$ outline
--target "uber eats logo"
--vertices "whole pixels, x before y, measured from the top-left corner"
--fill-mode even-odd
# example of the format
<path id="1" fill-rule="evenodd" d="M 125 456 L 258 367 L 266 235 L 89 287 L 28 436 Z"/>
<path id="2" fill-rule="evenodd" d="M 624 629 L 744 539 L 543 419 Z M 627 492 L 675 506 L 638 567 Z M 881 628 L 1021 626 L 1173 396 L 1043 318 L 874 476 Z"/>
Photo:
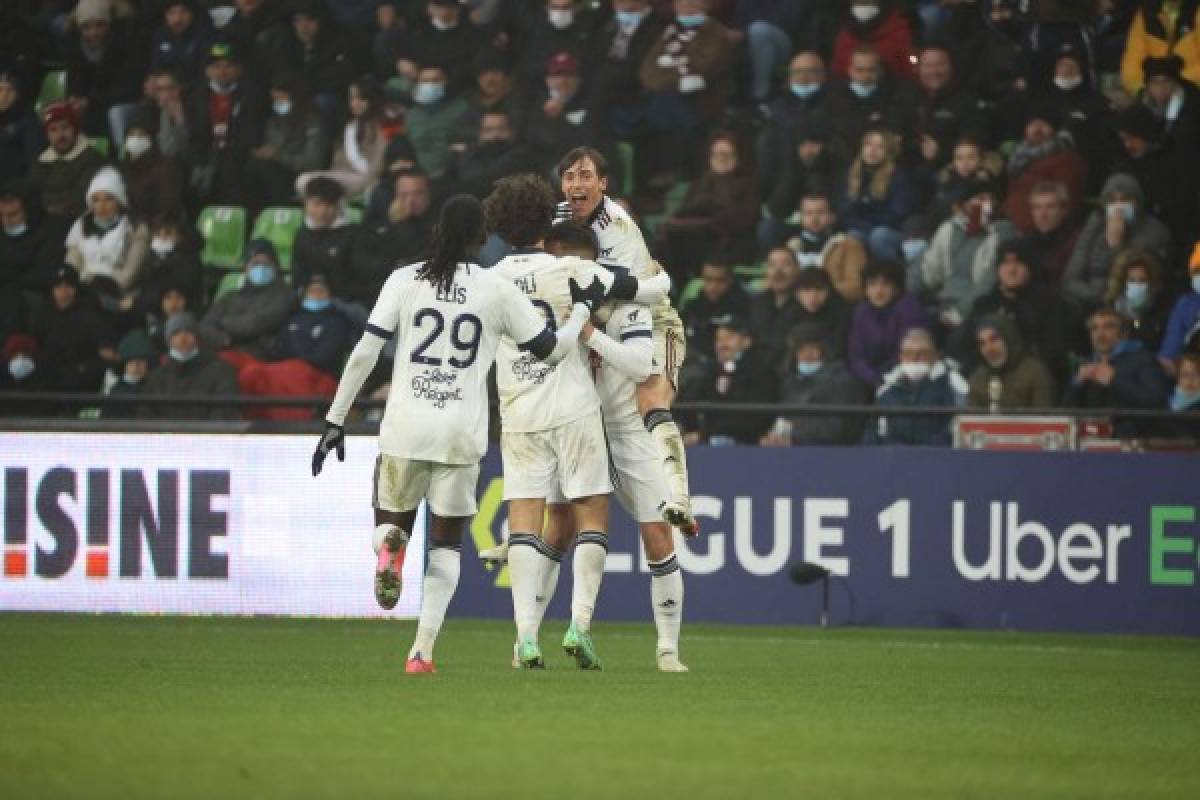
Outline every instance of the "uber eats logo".
<path id="1" fill-rule="evenodd" d="M 77 470 L 58 466 L 40 474 L 18 467 L 4 470 L 3 497 L 5 546 L 3 572 L 6 579 L 20 579 L 31 575 L 53 579 L 67 574 L 82 558 L 88 578 L 228 578 L 229 564 L 220 539 L 228 534 L 227 508 L 230 491 L 230 472 L 218 470 L 177 470 L 99 469 Z"/>
<path id="2" fill-rule="evenodd" d="M 1153 506 L 1151 512 L 1150 579 L 1154 585 L 1194 586 L 1196 582 L 1196 574 L 1200 565 L 1200 548 L 1197 541 L 1200 537 L 1200 529 L 1186 524 L 1196 522 L 1196 509 L 1189 506 Z"/>

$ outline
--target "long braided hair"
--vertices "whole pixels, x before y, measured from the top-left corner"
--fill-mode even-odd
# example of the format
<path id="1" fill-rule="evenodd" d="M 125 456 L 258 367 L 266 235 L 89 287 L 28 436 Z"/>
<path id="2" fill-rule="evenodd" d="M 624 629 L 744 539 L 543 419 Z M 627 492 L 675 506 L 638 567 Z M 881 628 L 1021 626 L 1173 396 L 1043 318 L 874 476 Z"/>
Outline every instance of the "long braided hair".
<path id="1" fill-rule="evenodd" d="M 466 194 L 457 194 L 446 200 L 441 209 L 438 220 L 433 230 L 429 247 L 430 258 L 416 271 L 418 279 L 427 280 L 440 290 L 450 290 L 458 263 L 473 260 L 484 242 L 486 234 L 482 204 L 477 198 Z"/>

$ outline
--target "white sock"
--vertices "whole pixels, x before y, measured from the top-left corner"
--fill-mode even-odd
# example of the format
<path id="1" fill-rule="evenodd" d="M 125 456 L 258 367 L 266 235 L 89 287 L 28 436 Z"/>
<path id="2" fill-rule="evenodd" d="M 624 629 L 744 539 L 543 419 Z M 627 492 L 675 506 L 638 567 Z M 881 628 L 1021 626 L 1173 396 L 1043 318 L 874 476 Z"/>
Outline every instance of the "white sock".
<path id="1" fill-rule="evenodd" d="M 546 559 L 542 567 L 541 578 L 537 596 L 537 622 L 539 626 L 543 620 L 547 609 L 555 593 L 561 566 L 562 553 L 548 544 L 547 547 L 551 547 L 558 556 L 554 559 Z"/>
<path id="2" fill-rule="evenodd" d="M 434 645 L 459 580 L 461 555 L 459 547 L 435 547 L 429 550 L 427 566 L 423 582 L 423 594 L 415 641 L 409 653 L 409 659 L 419 656 L 426 661 L 432 661 Z"/>
<path id="3" fill-rule="evenodd" d="M 644 416 L 644 424 L 659 447 L 668 480 L 669 487 L 675 499 L 687 501 L 690 495 L 686 458 L 686 451 L 682 435 L 668 409 L 653 409 Z"/>
<path id="4" fill-rule="evenodd" d="M 509 538 L 508 564 L 512 595 L 514 619 L 516 625 L 518 640 L 532 639 L 536 641 L 544 608 L 539 608 L 538 597 L 547 563 L 554 561 L 549 546 L 536 535 L 525 533 L 512 533 Z"/>
<path id="5" fill-rule="evenodd" d="M 586 632 L 590 629 L 597 598 L 602 580 L 607 552 L 607 535 L 601 532 L 590 531 L 581 533 L 576 544 L 573 562 L 573 585 L 571 611 L 573 621 Z"/>
<path id="6" fill-rule="evenodd" d="M 683 611 L 684 589 L 682 575 L 675 554 L 661 561 L 648 563 L 652 574 L 651 583 L 651 594 L 654 618 L 658 636 L 657 650 L 661 651 L 668 650 L 678 654 L 680 633 Z"/>

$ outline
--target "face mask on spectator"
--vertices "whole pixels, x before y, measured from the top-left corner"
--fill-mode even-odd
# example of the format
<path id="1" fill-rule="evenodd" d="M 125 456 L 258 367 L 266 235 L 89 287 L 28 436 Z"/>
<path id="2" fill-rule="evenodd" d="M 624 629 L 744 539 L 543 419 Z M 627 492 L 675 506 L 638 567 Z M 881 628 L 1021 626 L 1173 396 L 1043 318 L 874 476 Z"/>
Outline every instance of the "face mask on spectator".
<path id="1" fill-rule="evenodd" d="M 619 27 L 625 30 L 636 28 L 644 17 L 646 12 L 628 11 L 616 11 L 615 16 Z"/>
<path id="2" fill-rule="evenodd" d="M 1200 294 L 1200 273 L 1192 275 L 1190 280 L 1193 291 Z"/>
<path id="3" fill-rule="evenodd" d="M 822 362 L 818 361 L 798 361 L 796 364 L 796 371 L 799 376 L 811 376 L 818 372 L 822 366 Z"/>
<path id="4" fill-rule="evenodd" d="M 431 17 L 431 23 L 435 29 L 441 31 L 446 31 L 457 27 L 457 21 L 452 22 L 442 20 L 436 17 Z"/>
<path id="5" fill-rule="evenodd" d="M 419 104 L 432 104 L 441 100 L 444 96 L 445 91 L 445 87 L 442 83 L 426 82 L 418 82 L 414 87 L 412 95 L 414 101 Z"/>
<path id="6" fill-rule="evenodd" d="M 175 348 L 169 348 L 169 356 L 175 361 L 179 363 L 187 363 L 194 359 L 199 353 L 198 348 L 194 348 L 190 352 L 185 353 Z"/>
<path id="7" fill-rule="evenodd" d="M 27 355 L 23 354 L 19 354 L 11 359 L 8 364 L 8 370 L 13 379 L 17 381 L 21 381 L 29 377 L 35 370 L 35 363 L 33 359 Z"/>
<path id="8" fill-rule="evenodd" d="M 144 379 L 144 375 L 124 373 L 122 376 L 122 380 L 126 383 L 132 385 L 140 384 Z M 172 356 L 174 359 L 176 351 L 172 351 Z"/>
<path id="9" fill-rule="evenodd" d="M 1107 212 L 1111 215 L 1115 215 L 1119 214 L 1123 218 L 1126 223 L 1131 223 L 1134 218 L 1135 212 L 1133 204 L 1129 202 L 1113 202 L 1106 205 Z"/>
<path id="10" fill-rule="evenodd" d="M 853 81 L 849 83 L 849 87 L 856 96 L 864 99 L 870 97 L 876 90 L 875 86 Z"/>
<path id="11" fill-rule="evenodd" d="M 5 235 L 15 238 L 24 235 L 28 230 L 28 225 L 23 222 L 16 225 L 9 226 L 5 224 L 4 229 Z"/>
<path id="12" fill-rule="evenodd" d="M 302 302 L 302 307 L 306 310 L 312 312 L 320 312 L 330 307 L 332 301 L 328 298 L 310 298 L 306 297 Z"/>
<path id="13" fill-rule="evenodd" d="M 1127 282 L 1125 288 L 1125 296 L 1129 306 L 1133 309 L 1140 309 L 1144 307 L 1147 301 L 1148 295 L 1148 284 L 1143 282 Z"/>
<path id="14" fill-rule="evenodd" d="M 96 226 L 104 231 L 108 231 L 114 228 L 119 223 L 119 215 L 113 216 L 114 217 L 103 218 L 93 215 L 93 220 Z"/>
<path id="15" fill-rule="evenodd" d="M 1056 87 L 1064 91 L 1071 91 L 1079 87 L 1083 82 L 1082 76 L 1076 76 L 1072 78 L 1057 76 L 1052 80 Z"/>
<path id="16" fill-rule="evenodd" d="M 1182 411 L 1197 403 L 1200 403 L 1200 391 L 1190 392 L 1185 391 L 1180 387 L 1176 387 L 1170 399 L 1170 406 L 1173 411 Z"/>
<path id="17" fill-rule="evenodd" d="M 798 83 L 792 82 L 790 87 L 793 94 L 802 99 L 808 98 L 818 91 L 822 86 L 818 83 Z"/>
<path id="18" fill-rule="evenodd" d="M 280 116 L 285 116 L 290 113 L 292 107 L 292 103 L 289 99 L 284 101 L 273 101 L 272 108 L 274 113 Z"/>
<path id="19" fill-rule="evenodd" d="M 680 15 L 676 18 L 680 26 L 687 28 L 694 28 L 703 25 L 707 18 L 707 15 L 703 13 L 698 13 L 687 15 Z"/>
<path id="20" fill-rule="evenodd" d="M 152 142 L 149 136 L 137 135 L 131 135 L 126 140 L 126 152 L 132 158 L 137 158 L 143 155 L 151 148 Z"/>
<path id="21" fill-rule="evenodd" d="M 914 362 L 910 363 L 904 363 L 900 365 L 901 372 L 909 381 L 918 382 L 927 378 L 931 370 L 931 365 L 923 362 Z"/>
<path id="22" fill-rule="evenodd" d="M 209 80 L 209 88 L 215 93 L 224 95 L 236 91 L 238 85 L 237 82 L 232 82 L 228 84 L 223 84 L 214 80 Z"/>
<path id="23" fill-rule="evenodd" d="M 548 20 L 553 27 L 560 30 L 566 29 L 572 25 L 574 21 L 574 13 L 572 10 L 554 9 L 548 11 Z"/>
<path id="24" fill-rule="evenodd" d="M 252 285 L 259 286 L 263 286 L 269 284 L 273 280 L 275 273 L 275 267 L 265 264 L 254 264 L 247 269 L 246 275 L 247 279 Z"/>
<path id="25" fill-rule="evenodd" d="M 160 257 L 165 257 L 175 250 L 175 240 L 161 237 L 153 237 L 150 245 L 153 252 Z"/>
<path id="26" fill-rule="evenodd" d="M 865 23 L 875 18 L 879 13 L 879 7 L 874 5 L 853 5 L 851 8 L 851 13 L 854 18 L 861 23 Z"/>

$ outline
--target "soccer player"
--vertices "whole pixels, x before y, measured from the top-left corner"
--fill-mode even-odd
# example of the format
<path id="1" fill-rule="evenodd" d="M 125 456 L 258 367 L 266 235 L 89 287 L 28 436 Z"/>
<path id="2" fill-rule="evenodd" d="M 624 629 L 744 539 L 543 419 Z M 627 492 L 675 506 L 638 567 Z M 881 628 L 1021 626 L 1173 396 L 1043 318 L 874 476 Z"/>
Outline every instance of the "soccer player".
<path id="1" fill-rule="evenodd" d="M 679 313 L 665 300 L 651 308 L 654 348 L 651 375 L 639 385 L 637 394 L 638 410 L 646 427 L 657 444 L 667 473 L 670 496 L 661 510 L 662 517 L 687 535 L 696 535 L 698 525 L 691 512 L 684 441 L 670 411 L 678 388 L 678 374 L 687 348 Z M 562 192 L 571 217 L 590 226 L 597 238 L 599 249 L 598 263 L 618 271 L 627 271 L 640 278 L 649 277 L 662 270 L 651 257 L 640 230 L 625 210 L 605 194 L 608 183 L 608 170 L 604 155 L 591 147 L 578 147 L 568 152 L 558 164 Z"/>
<path id="2" fill-rule="evenodd" d="M 404 555 L 419 503 L 425 498 L 430 510 L 430 551 L 416 636 L 406 664 L 406 673 L 433 673 L 433 647 L 459 579 L 462 523 L 478 511 L 475 494 L 480 460 L 486 451 L 488 422 L 487 376 L 502 338 L 548 364 L 579 357 L 578 334 L 591 309 L 586 304 L 565 302 L 555 331 L 532 303 L 510 282 L 469 262 L 486 239 L 482 205 L 473 197 L 458 194 L 445 202 L 432 236 L 430 259 L 395 270 L 385 282 L 361 338 L 347 362 L 311 464 L 315 477 L 332 450 L 344 461 L 344 420 L 355 398 L 375 364 L 384 343 L 396 335 L 398 343 L 390 392 L 381 425 L 374 483 L 376 571 L 375 595 L 382 608 L 393 609 L 399 599 Z"/>
<path id="3" fill-rule="evenodd" d="M 582 669 L 600 669 L 600 662 L 589 630 L 607 554 L 608 495 L 612 490 L 599 398 L 589 374 L 583 346 L 553 366 L 535 365 L 510 340 L 503 340 L 498 353 L 497 375 L 502 421 L 501 444 L 509 527 L 508 554 L 520 665 L 528 669 L 545 667 L 538 639 L 537 591 L 542 574 L 562 558 L 540 539 L 547 497 L 560 490 L 572 509 L 577 535 L 571 622 L 562 645 Z M 489 229 L 515 248 L 493 268 L 496 275 L 511 281 L 543 310 L 552 328 L 563 321 L 580 284 L 592 291 L 622 299 L 635 299 L 641 287 L 643 300 L 660 300 L 669 288 L 669 281 L 651 279 L 644 288 L 630 275 L 617 275 L 592 262 L 574 258 L 555 258 L 540 248 L 554 216 L 554 189 L 538 175 L 526 174 L 501 179 L 483 203 Z"/>

